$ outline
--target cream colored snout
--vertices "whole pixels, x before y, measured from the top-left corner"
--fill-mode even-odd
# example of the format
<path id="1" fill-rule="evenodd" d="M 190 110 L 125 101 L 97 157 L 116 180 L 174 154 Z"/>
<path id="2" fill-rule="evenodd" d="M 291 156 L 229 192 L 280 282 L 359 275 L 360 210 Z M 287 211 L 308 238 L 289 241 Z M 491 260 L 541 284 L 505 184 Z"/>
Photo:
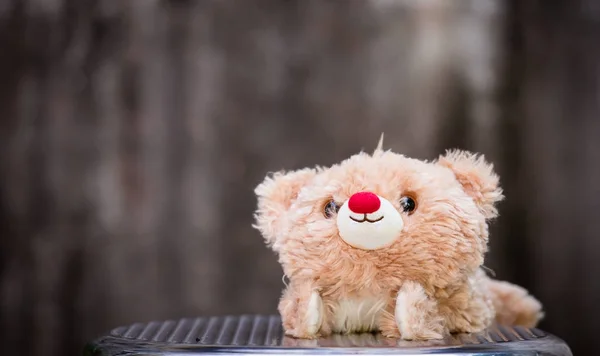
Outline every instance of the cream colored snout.
<path id="1" fill-rule="evenodd" d="M 385 198 L 369 192 L 361 192 L 355 194 L 341 206 L 337 216 L 337 224 L 340 236 L 345 242 L 354 247 L 366 250 L 375 250 L 388 246 L 398 238 L 404 226 L 402 218 L 397 209 Z"/>

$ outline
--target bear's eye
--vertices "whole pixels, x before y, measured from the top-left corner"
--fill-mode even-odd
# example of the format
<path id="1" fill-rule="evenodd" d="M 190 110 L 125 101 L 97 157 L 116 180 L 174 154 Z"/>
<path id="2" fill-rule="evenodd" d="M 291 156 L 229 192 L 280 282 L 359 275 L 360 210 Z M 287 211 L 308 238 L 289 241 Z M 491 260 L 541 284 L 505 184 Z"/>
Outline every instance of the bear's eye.
<path id="1" fill-rule="evenodd" d="M 325 205 L 324 210 L 324 214 L 326 218 L 330 218 L 339 211 L 340 207 L 335 201 L 331 200 Z"/>
<path id="2" fill-rule="evenodd" d="M 417 206 L 416 202 L 412 197 L 408 196 L 403 196 L 400 200 L 400 204 L 404 212 L 411 214 L 413 212 L 414 212 Z"/>

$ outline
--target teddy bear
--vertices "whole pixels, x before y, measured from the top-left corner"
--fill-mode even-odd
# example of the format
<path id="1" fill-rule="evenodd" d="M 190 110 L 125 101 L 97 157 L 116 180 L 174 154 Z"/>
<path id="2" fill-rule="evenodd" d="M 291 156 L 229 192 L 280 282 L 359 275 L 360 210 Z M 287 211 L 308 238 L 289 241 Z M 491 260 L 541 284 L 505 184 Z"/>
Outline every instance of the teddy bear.
<path id="1" fill-rule="evenodd" d="M 361 151 L 337 165 L 271 173 L 254 189 L 258 199 L 254 226 L 277 255 L 288 280 L 278 306 L 285 334 L 294 338 L 313 339 L 336 333 L 380 332 L 384 336 L 406 340 L 437 340 L 453 333 L 470 333 L 483 331 L 494 323 L 535 327 L 543 316 L 541 303 L 520 286 L 490 278 L 482 265 L 488 248 L 488 223 L 498 215 L 496 204 L 504 198 L 497 174 L 482 155 L 456 149 L 448 150 L 433 161 L 414 159 L 382 148 L 382 138 L 372 154 Z"/>

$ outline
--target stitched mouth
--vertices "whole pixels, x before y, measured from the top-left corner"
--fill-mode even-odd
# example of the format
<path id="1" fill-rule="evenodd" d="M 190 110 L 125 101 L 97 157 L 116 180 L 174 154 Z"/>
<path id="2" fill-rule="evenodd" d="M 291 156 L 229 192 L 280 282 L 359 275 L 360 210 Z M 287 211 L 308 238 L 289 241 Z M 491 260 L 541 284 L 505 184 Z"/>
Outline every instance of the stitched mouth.
<path id="1" fill-rule="evenodd" d="M 361 223 L 365 222 L 365 221 L 370 223 L 374 223 L 380 221 L 385 217 L 383 216 L 380 217 L 380 218 L 373 220 L 368 219 L 365 213 L 364 219 L 360 220 L 356 219 L 351 216 L 350 215 L 350 219 L 356 222 Z"/>

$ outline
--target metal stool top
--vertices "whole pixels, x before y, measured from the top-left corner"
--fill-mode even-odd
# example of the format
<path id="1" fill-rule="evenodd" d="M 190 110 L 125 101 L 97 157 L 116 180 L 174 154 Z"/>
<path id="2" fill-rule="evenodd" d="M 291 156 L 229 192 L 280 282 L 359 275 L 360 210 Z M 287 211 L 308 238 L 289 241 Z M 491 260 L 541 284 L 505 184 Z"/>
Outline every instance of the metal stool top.
<path id="1" fill-rule="evenodd" d="M 572 356 L 571 351 L 564 341 L 550 334 L 536 328 L 510 327 L 495 325 L 484 332 L 476 334 L 458 334 L 449 336 L 443 340 L 435 340 L 423 342 L 397 340 L 370 333 L 342 335 L 332 335 L 328 337 L 314 340 L 302 340 L 284 336 L 280 316 L 250 315 L 188 318 L 156 322 L 140 323 L 116 328 L 106 335 L 86 345 L 84 352 L 85 356 L 152 355 L 183 354 L 187 355 L 258 354 L 279 355 L 290 354 L 331 355 L 360 354 L 365 355 L 497 355 L 527 355 Z"/>

